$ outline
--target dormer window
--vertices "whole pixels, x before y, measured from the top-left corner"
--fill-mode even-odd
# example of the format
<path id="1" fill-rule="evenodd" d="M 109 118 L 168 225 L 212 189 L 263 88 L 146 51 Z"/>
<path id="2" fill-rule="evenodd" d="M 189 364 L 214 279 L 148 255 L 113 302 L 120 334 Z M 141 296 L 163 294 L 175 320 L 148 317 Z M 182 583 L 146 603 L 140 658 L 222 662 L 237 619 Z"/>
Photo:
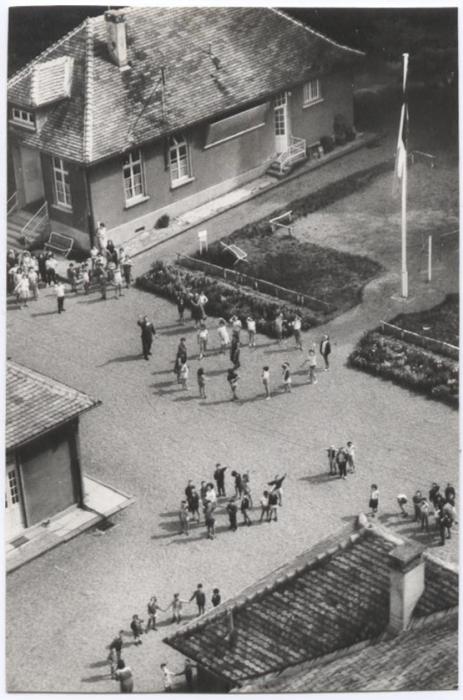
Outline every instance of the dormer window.
<path id="1" fill-rule="evenodd" d="M 17 108 L 12 108 L 11 117 L 13 122 L 32 129 L 35 129 L 36 126 L 35 115 L 34 113 L 29 111 Z"/>

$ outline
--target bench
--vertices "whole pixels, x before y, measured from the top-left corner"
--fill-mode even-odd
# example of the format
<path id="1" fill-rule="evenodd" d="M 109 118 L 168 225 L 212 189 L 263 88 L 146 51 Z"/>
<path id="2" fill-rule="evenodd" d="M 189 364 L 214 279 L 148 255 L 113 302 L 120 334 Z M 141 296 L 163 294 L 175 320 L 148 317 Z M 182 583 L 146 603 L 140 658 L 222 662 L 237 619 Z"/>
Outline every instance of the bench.
<path id="1" fill-rule="evenodd" d="M 229 245 L 220 240 L 221 245 L 232 253 L 236 257 L 235 264 L 241 261 L 245 261 L 246 263 L 247 254 L 244 250 L 237 246 L 238 245 L 232 244 Z"/>
<path id="2" fill-rule="evenodd" d="M 67 257 L 71 250 L 73 246 L 74 240 L 70 237 L 59 233 L 51 232 L 48 240 L 43 246 L 47 249 L 51 249 L 61 254 L 65 257 Z"/>
<path id="3" fill-rule="evenodd" d="M 278 216 L 269 220 L 269 223 L 271 227 L 272 232 L 274 232 L 277 226 L 282 227 L 288 230 L 291 235 L 292 233 L 292 226 L 290 225 L 292 221 L 292 209 Z M 284 220 L 287 220 L 288 223 L 283 223 Z"/>

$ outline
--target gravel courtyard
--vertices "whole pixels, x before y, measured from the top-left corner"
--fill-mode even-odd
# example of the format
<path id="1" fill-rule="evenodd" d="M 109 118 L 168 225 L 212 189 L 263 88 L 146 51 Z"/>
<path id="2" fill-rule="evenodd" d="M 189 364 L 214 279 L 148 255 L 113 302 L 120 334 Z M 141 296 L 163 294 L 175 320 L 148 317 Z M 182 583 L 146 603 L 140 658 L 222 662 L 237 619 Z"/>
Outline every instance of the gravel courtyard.
<path id="1" fill-rule="evenodd" d="M 211 588 L 219 586 L 225 599 L 344 524 L 367 507 L 370 482 L 380 484 L 380 520 L 429 545 L 436 546 L 438 536 L 420 536 L 414 523 L 398 518 L 395 496 L 403 490 L 411 496 L 416 488 L 428 489 L 432 480 L 456 482 L 458 471 L 458 413 L 445 406 L 416 396 L 396 386 L 345 368 L 345 360 L 360 331 L 379 311 L 374 301 L 337 318 L 328 328 L 334 343 L 331 372 L 320 372 L 317 385 L 309 386 L 299 366 L 303 356 L 291 346 L 280 348 L 261 335 L 255 352 L 243 346 L 239 404 L 231 402 L 224 372 L 229 365 L 227 358 L 214 353 L 203 361 L 208 378 L 207 400 L 199 401 L 195 381 L 198 359 L 191 359 L 191 390 L 183 393 L 173 381 L 172 364 L 180 335 L 186 334 L 190 356 L 198 355 L 195 334 L 191 325 L 177 326 L 175 308 L 167 302 L 132 288 L 123 298 L 100 301 L 98 296 L 67 298 L 65 315 L 55 314 L 55 299 L 48 290 L 29 309 L 7 313 L 8 357 L 100 398 L 104 404 L 81 419 L 82 467 L 91 475 L 136 496 L 136 503 L 114 519 L 116 526 L 105 532 L 89 531 L 7 577 L 7 686 L 9 691 L 78 692 L 115 692 L 118 686 L 108 676 L 106 646 L 119 629 L 128 630 L 133 612 L 146 618 L 146 603 L 153 592 L 166 607 L 175 591 L 188 598 L 200 580 L 210 599 Z M 279 523 L 264 524 L 229 532 L 225 512 L 217 515 L 217 538 L 208 542 L 202 525 L 188 536 L 179 536 L 176 511 L 188 479 L 210 479 L 216 461 L 251 471 L 251 484 L 256 502 L 265 483 L 277 473 L 288 472 Z M 141 647 L 134 647 L 128 634 L 124 657 L 134 671 L 135 691 L 160 691 L 162 686 L 159 664 L 166 659 L 174 671 L 182 669 L 183 659 L 160 642 L 164 633 L 172 629 L 167 619 L 156 633 L 150 631 Z M 345 481 L 328 478 L 325 448 L 332 443 L 341 444 L 351 438 L 358 447 L 358 471 Z M 158 329 L 150 363 L 140 358 L 140 342 L 136 319 L 141 312 L 151 315 Z M 292 394 L 279 394 L 281 363 L 288 358 L 294 371 Z M 270 401 L 263 401 L 260 371 L 263 364 L 270 364 L 275 394 Z M 437 554 L 457 560 L 457 536 Z M 319 340 L 323 328 L 304 335 L 304 346 Z M 215 331 L 211 332 L 212 346 L 217 344 Z M 192 604 L 186 613 L 196 613 Z M 366 299 L 376 299 L 374 291 Z"/>

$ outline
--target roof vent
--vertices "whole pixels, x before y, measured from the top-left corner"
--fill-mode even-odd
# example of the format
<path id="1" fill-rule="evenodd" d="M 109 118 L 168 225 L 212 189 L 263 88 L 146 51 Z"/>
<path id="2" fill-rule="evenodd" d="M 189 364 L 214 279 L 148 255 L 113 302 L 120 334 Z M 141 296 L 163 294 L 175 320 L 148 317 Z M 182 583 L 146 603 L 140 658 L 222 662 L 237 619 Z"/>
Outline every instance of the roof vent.
<path id="1" fill-rule="evenodd" d="M 122 69 L 128 69 L 126 25 L 126 18 L 123 10 L 108 10 L 105 13 L 108 51 L 114 63 Z"/>

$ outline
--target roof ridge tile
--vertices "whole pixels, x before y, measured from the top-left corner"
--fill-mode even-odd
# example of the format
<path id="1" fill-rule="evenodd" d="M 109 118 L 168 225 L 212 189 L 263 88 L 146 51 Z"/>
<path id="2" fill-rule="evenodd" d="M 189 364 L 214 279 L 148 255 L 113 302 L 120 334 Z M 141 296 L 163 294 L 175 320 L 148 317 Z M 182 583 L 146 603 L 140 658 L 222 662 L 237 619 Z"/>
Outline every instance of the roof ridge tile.
<path id="1" fill-rule="evenodd" d="M 86 29 L 87 33 L 85 49 L 84 106 L 83 139 L 83 156 L 85 162 L 90 162 L 92 158 L 93 142 L 93 91 L 94 45 L 93 24 L 89 18 L 86 19 Z"/>

